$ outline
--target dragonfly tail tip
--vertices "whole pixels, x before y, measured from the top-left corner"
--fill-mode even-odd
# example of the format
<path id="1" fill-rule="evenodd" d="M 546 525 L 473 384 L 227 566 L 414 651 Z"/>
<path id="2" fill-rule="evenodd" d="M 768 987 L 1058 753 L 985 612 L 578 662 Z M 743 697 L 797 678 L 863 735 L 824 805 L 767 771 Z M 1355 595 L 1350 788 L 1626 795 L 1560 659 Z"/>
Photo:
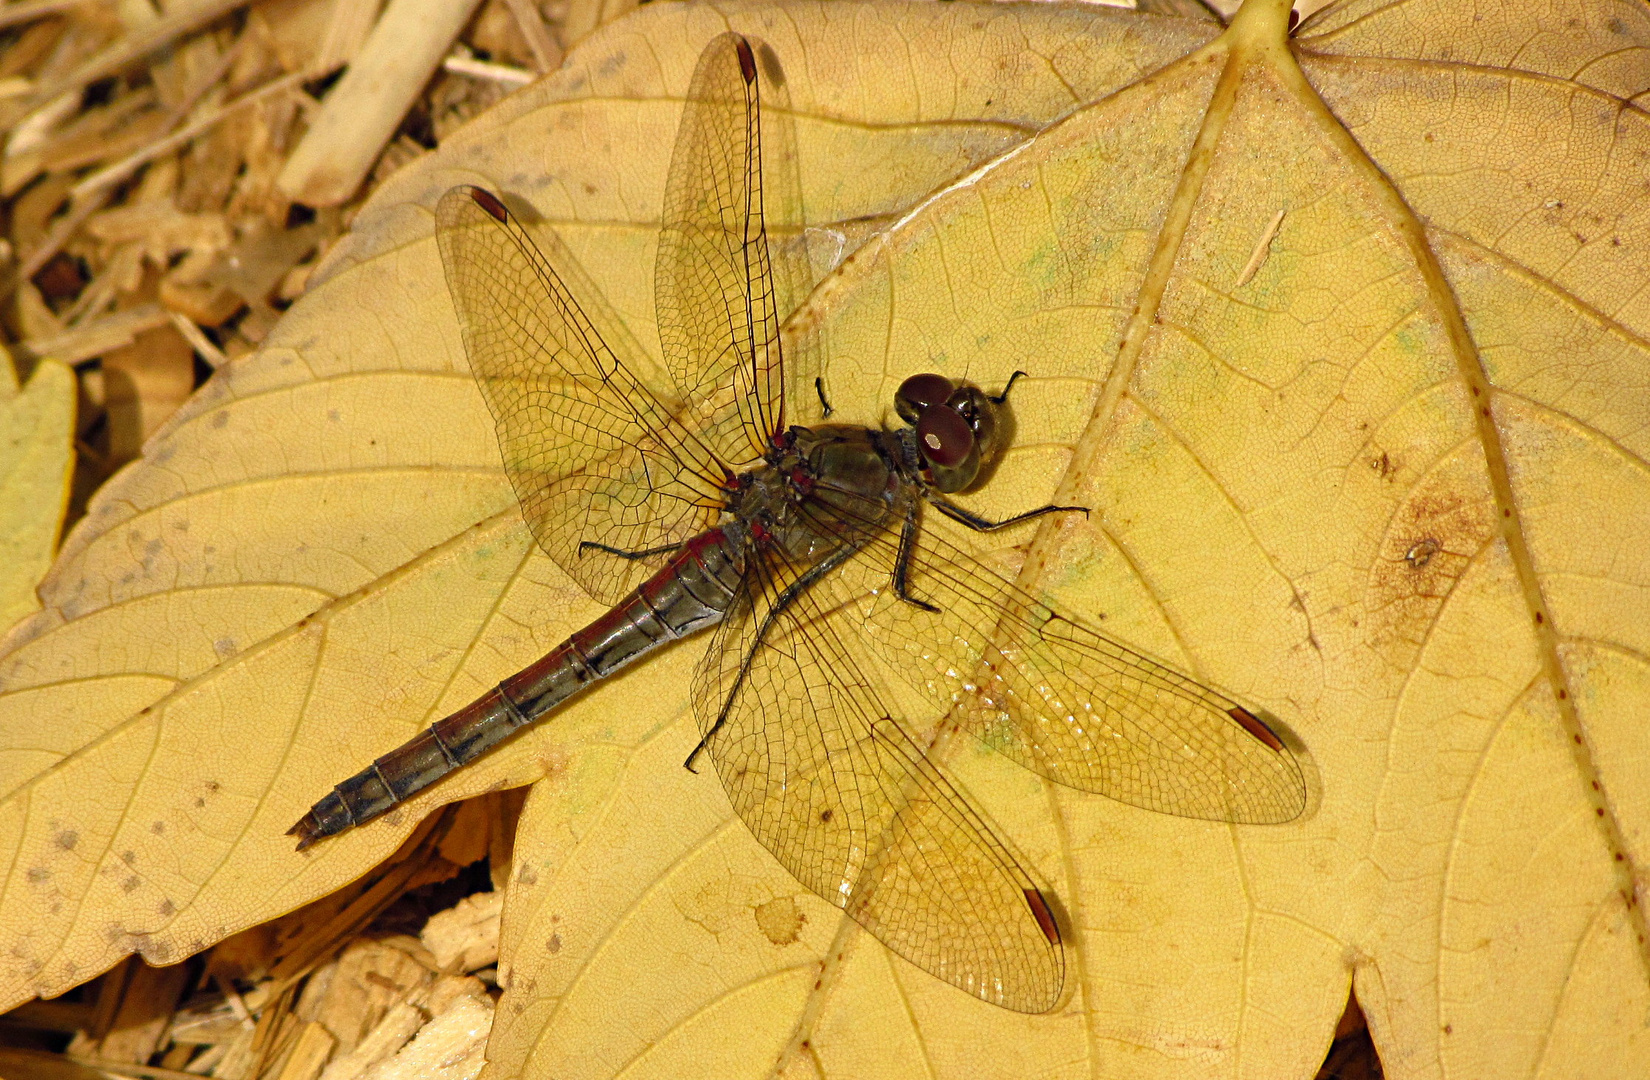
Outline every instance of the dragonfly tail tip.
<path id="1" fill-rule="evenodd" d="M 298 837 L 296 850 L 301 852 L 312 846 L 320 839 L 309 814 L 289 829 L 285 835 Z"/>

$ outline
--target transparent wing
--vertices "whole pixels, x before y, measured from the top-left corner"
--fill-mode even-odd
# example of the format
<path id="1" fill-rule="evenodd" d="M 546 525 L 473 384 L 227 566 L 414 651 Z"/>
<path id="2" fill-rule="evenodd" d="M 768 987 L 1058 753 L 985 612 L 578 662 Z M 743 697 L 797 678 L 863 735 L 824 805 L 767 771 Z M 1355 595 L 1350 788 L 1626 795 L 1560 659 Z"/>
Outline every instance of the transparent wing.
<path id="1" fill-rule="evenodd" d="M 709 754 L 735 808 L 750 830 L 803 885 L 835 904 L 900 956 L 974 996 L 1020 1012 L 1044 1012 L 1058 1003 L 1065 966 L 1057 928 L 1035 883 L 974 811 L 893 721 L 846 643 L 842 612 L 822 607 L 803 570 L 753 551 L 747 576 L 748 598 L 720 628 L 697 674 L 694 693 Z"/>
<path id="2" fill-rule="evenodd" d="M 603 341 L 537 246 L 494 195 L 467 185 L 448 192 L 437 206 L 437 240 L 472 370 L 495 420 L 504 463 L 529 525 L 541 547 L 593 597 L 609 604 L 624 596 L 655 560 L 626 560 L 598 552 L 580 553 L 580 542 L 590 541 L 629 551 L 651 550 L 678 544 L 713 524 L 724 503 L 722 486 L 732 480 L 727 466 L 620 363 Z"/>
<path id="3" fill-rule="evenodd" d="M 729 32 L 711 41 L 703 51 L 691 83 L 666 184 L 656 271 L 656 304 L 661 344 L 672 376 L 684 397 L 694 427 L 709 445 L 738 471 L 755 466 L 783 426 L 783 377 L 775 289 L 763 213 L 758 62 L 746 38 Z"/>
<path id="4" fill-rule="evenodd" d="M 909 565 L 909 593 L 940 610 L 931 613 L 898 598 L 891 587 L 899 538 L 888 531 L 866 531 L 865 547 L 825 586 L 851 614 L 860 641 L 989 746 L 1055 782 L 1175 816 L 1242 823 L 1280 823 L 1295 819 L 1306 808 L 1305 788 L 1298 761 L 1250 711 L 1216 691 L 1073 621 L 1027 594 L 993 569 L 944 540 L 932 521 L 919 530 Z M 829 505 L 806 503 L 819 529 L 844 519 L 874 522 L 880 508 L 838 494 Z"/>

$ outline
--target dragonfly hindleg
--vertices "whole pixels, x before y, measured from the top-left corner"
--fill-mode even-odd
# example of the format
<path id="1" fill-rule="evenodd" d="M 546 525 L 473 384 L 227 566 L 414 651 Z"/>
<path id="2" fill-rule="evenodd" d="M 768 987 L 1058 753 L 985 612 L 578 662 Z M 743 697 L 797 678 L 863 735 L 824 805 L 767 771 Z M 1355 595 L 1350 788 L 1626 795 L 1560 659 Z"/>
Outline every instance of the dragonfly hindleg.
<path id="1" fill-rule="evenodd" d="M 744 657 L 726 695 L 716 719 L 694 747 L 683 764 L 688 771 L 697 773 L 692 762 L 706 749 L 710 739 L 725 725 L 729 712 L 740 693 L 754 659 L 774 624 L 794 602 L 819 580 L 839 567 L 859 549 L 856 545 L 844 543 L 825 558 L 808 569 L 775 596 L 768 610 L 763 616 L 754 638 L 754 643 Z"/>
<path id="2" fill-rule="evenodd" d="M 988 532 L 1014 525 L 1046 514 L 1058 512 L 1081 512 L 1088 516 L 1091 508 L 1078 506 L 1047 505 L 997 521 L 992 521 L 931 494 L 928 499 L 939 511 L 973 531 Z"/>
<path id="3" fill-rule="evenodd" d="M 629 560 L 637 560 L 677 552 L 685 545 L 680 543 L 645 549 L 630 551 L 591 541 L 581 541 L 577 548 L 581 556 L 592 550 L 598 551 Z"/>

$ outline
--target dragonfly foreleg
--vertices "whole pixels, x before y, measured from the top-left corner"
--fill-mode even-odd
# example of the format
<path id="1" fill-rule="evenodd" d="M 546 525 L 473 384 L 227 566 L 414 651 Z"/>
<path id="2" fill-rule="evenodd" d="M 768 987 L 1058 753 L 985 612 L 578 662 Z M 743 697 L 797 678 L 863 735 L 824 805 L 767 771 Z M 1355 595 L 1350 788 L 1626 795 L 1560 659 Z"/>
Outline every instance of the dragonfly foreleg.
<path id="1" fill-rule="evenodd" d="M 927 498 L 939 511 L 973 531 L 988 532 L 1014 525 L 1046 514 L 1058 512 L 1081 512 L 1086 515 L 1090 513 L 1089 507 L 1049 505 L 1021 513 L 999 521 L 992 521 L 931 494 Z"/>
<path id="2" fill-rule="evenodd" d="M 831 417 L 834 411 L 833 407 L 829 403 L 826 397 L 823 387 L 823 381 L 822 377 L 815 377 L 815 389 L 822 407 L 822 416 L 827 419 Z"/>
<path id="3" fill-rule="evenodd" d="M 578 545 L 578 552 L 582 556 L 592 549 L 628 560 L 638 560 L 655 556 L 675 553 L 684 547 L 686 543 L 679 543 L 641 550 L 630 551 L 595 542 L 583 541 Z"/>
<path id="4" fill-rule="evenodd" d="M 919 525 L 918 513 L 920 504 L 912 500 L 906 511 L 896 556 L 892 583 L 896 596 L 900 599 L 930 613 L 939 613 L 939 608 L 915 597 L 909 591 L 909 570 Z"/>
<path id="5" fill-rule="evenodd" d="M 1012 387 L 1017 380 L 1028 375 L 1025 371 L 1015 370 L 1011 375 L 1000 394 L 995 396 L 987 396 L 988 400 L 997 405 L 1005 403 Z"/>

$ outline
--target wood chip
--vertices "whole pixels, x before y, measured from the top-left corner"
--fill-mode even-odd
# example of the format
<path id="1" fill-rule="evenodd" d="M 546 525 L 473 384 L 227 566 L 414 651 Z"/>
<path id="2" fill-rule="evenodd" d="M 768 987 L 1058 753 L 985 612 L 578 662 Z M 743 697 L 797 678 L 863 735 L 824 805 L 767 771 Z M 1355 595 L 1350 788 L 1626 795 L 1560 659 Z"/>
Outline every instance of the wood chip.
<path id="1" fill-rule="evenodd" d="M 7 1080 L 107 1080 L 106 1074 L 86 1065 L 75 1062 L 61 1055 L 11 1047 L 0 1047 L 0 1075 Z"/>
<path id="2" fill-rule="evenodd" d="M 124 179 L 141 166 L 192 141 L 203 133 L 251 105 L 299 87 L 301 75 L 296 73 L 275 80 L 243 95 L 169 135 L 159 138 L 146 137 L 126 156 L 98 171 L 76 185 L 73 194 L 79 198 Z"/>
<path id="3" fill-rule="evenodd" d="M 120 347 L 130 345 L 138 334 L 170 323 L 169 316 L 157 305 L 149 304 L 126 311 L 112 314 L 51 338 L 26 340 L 13 350 L 16 354 L 28 362 L 49 356 L 71 365 L 95 357 Z"/>
<path id="4" fill-rule="evenodd" d="M 200 359 L 215 370 L 227 363 L 227 358 L 223 353 L 205 334 L 198 325 L 179 312 L 171 311 L 169 316 L 174 326 Z"/>
<path id="5" fill-rule="evenodd" d="M 542 18 L 542 14 L 532 0 L 505 0 L 506 5 L 517 24 L 534 57 L 536 69 L 540 74 L 551 72 L 560 67 L 563 57 L 563 51 Z"/>
<path id="6" fill-rule="evenodd" d="M 320 1075 L 336 1044 L 336 1040 L 319 1021 L 311 1021 L 302 1026 L 293 1048 L 276 1080 L 313 1080 Z"/>
<path id="7" fill-rule="evenodd" d="M 352 1050 L 335 1060 L 321 1073 L 320 1080 L 357 1080 L 376 1064 L 391 1057 L 424 1025 L 426 1018 L 422 1010 L 403 1000 L 393 1006 Z"/>
<path id="8" fill-rule="evenodd" d="M 523 86 L 535 80 L 536 76 L 533 72 L 524 69 L 486 62 L 455 55 L 447 57 L 441 64 L 445 70 L 474 77 L 489 79 L 512 86 Z"/>
<path id="9" fill-rule="evenodd" d="M 432 916 L 421 933 L 421 940 L 434 956 L 441 970 L 469 972 L 495 964 L 498 958 L 499 929 L 503 902 L 502 892 L 481 892 L 467 897 L 452 908 Z"/>
<path id="10" fill-rule="evenodd" d="M 293 200 L 309 206 L 333 206 L 352 197 L 407 112 L 474 11 L 477 0 L 391 0 L 357 57 L 324 101 L 309 130 L 280 173 L 279 186 Z"/>
<path id="11" fill-rule="evenodd" d="M 391 1058 L 365 1073 L 366 1080 L 474 1080 L 485 1064 L 485 1045 L 492 1026 L 494 1010 L 490 1000 L 466 996 L 460 998 L 447 1010 L 419 1030 L 415 1038 Z"/>
<path id="12" fill-rule="evenodd" d="M 184 990 L 190 972 L 181 965 L 158 968 L 139 963 L 133 966 L 109 1031 L 99 1042 L 95 1055 L 100 1062 L 143 1064 L 159 1049 L 159 1041 Z"/>
<path id="13" fill-rule="evenodd" d="M 35 21 L 49 15 L 70 10 L 83 4 L 86 0 L 21 0 L 0 7 L 0 29 Z"/>
<path id="14" fill-rule="evenodd" d="M 41 100 L 49 100 L 66 93 L 77 93 L 93 82 L 115 73 L 152 52 L 246 4 L 250 0 L 197 0 L 193 3 L 174 5 L 175 10 L 159 19 L 134 29 L 69 72 L 42 85 L 37 95 Z"/>
<path id="15" fill-rule="evenodd" d="M 433 981 L 433 973 L 402 949 L 380 940 L 358 940 L 346 948 L 329 978 L 325 993 L 316 1000 L 305 999 L 300 1004 L 300 1015 L 323 1022 L 343 1052 L 350 1052 L 376 1028 L 391 1009 L 414 992 L 427 988 Z"/>
<path id="16" fill-rule="evenodd" d="M 332 0 L 331 17 L 318 51 L 309 69 L 314 77 L 327 74 L 353 61 L 360 52 L 377 18 L 380 5 L 379 0 Z"/>

